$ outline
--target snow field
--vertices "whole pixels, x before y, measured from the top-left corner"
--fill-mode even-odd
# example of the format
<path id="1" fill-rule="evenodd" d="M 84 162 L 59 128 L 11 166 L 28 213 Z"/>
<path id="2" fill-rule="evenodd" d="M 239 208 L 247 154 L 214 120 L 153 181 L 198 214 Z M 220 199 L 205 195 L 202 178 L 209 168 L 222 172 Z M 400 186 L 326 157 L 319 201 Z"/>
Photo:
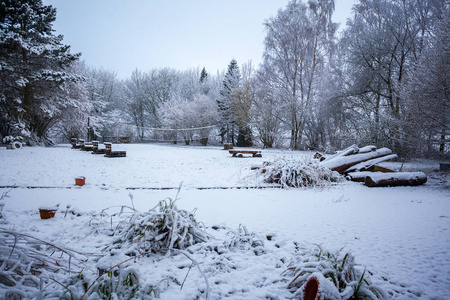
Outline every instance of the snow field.
<path id="1" fill-rule="evenodd" d="M 9 223 L 1 226 L 84 252 L 97 253 L 112 240 L 109 236 L 92 232 L 89 222 L 93 214 L 107 207 L 118 205 L 132 205 L 128 194 L 132 193 L 134 207 L 142 212 L 151 209 L 162 199 L 175 197 L 177 190 L 127 189 L 131 187 L 148 188 L 175 188 L 184 181 L 177 204 L 178 208 L 191 211 L 197 208 L 196 219 L 204 223 L 208 232 L 220 241 L 225 239 L 230 230 L 237 230 L 240 224 L 244 225 L 260 239 L 264 241 L 265 254 L 255 255 L 246 250 L 224 251 L 221 255 L 196 245 L 190 251 L 208 277 L 211 288 L 211 299 L 225 298 L 236 299 L 287 299 L 290 295 L 281 274 L 296 254 L 296 248 L 313 249 L 317 243 L 325 249 L 350 251 L 358 262 L 373 273 L 372 280 L 394 294 L 395 298 L 445 299 L 450 293 L 450 235 L 448 230 L 450 223 L 450 194 L 444 179 L 430 176 L 428 184 L 418 187 L 368 188 L 356 183 L 348 182 L 325 189 L 196 189 L 207 187 L 253 187 L 261 185 L 249 167 L 280 156 L 302 156 L 310 153 L 275 150 L 263 150 L 263 158 L 232 158 L 228 152 L 216 147 L 193 147 L 166 145 L 113 145 L 113 150 L 127 150 L 127 157 L 111 159 L 72 149 L 65 145 L 53 148 L 26 148 L 15 151 L 0 150 L 0 186 L 18 185 L 15 189 L 1 188 L 0 193 L 10 190 L 3 212 Z M 191 262 L 180 254 L 158 260 L 150 265 L 144 260 L 135 262 L 144 281 L 154 284 L 169 276 L 176 278 L 161 284 L 161 299 L 193 299 L 202 295 L 205 283 L 199 272 L 193 267 L 181 292 L 175 281 L 183 282 Z M 60 207 L 55 218 L 40 221 L 38 207 L 56 205 Z M 87 186 L 74 187 L 74 177 L 86 176 Z M 420 171 L 424 168 L 422 162 L 416 170 L 414 164 L 407 164 L 408 170 Z M 67 205 L 81 216 L 65 213 Z M 28 186 L 57 188 L 24 188 Z M 426 172 L 433 169 L 428 162 Z M 272 241 L 267 240 L 267 235 L 273 235 Z"/>

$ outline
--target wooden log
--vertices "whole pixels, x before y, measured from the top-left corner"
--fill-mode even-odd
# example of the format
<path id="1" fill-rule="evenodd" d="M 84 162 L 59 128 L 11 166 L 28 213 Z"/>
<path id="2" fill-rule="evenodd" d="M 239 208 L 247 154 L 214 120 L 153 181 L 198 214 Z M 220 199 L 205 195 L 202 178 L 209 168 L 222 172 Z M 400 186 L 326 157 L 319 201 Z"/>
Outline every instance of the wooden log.
<path id="1" fill-rule="evenodd" d="M 359 149 L 358 153 L 367 153 L 369 152 L 376 151 L 377 147 L 376 149 L 376 146 L 372 145 L 370 145 L 360 148 Z"/>
<path id="2" fill-rule="evenodd" d="M 374 174 L 374 172 L 366 171 L 362 171 L 358 172 L 351 172 L 346 175 L 346 178 L 351 181 L 356 182 L 362 182 L 364 183 L 366 177 Z"/>
<path id="3" fill-rule="evenodd" d="M 370 152 L 366 153 L 349 155 L 349 156 L 336 157 L 332 159 L 328 159 L 319 163 L 319 165 L 326 167 L 334 171 L 336 171 L 342 174 L 346 172 L 346 170 L 353 166 L 366 161 L 373 159 L 378 158 L 392 154 L 391 150 L 387 148 L 382 148 L 375 151 Z"/>
<path id="4" fill-rule="evenodd" d="M 341 151 L 336 154 L 329 157 L 325 157 L 325 160 L 332 160 L 338 158 L 338 157 L 347 156 L 358 153 L 359 149 L 356 145 L 353 145 Z M 322 158 L 321 161 L 323 161 Z M 320 156 L 323 157 L 325 156 Z"/>
<path id="5" fill-rule="evenodd" d="M 378 173 L 373 173 L 369 176 L 366 176 L 365 181 L 365 185 L 369 187 L 376 187 L 399 186 L 415 186 L 423 184 L 427 182 L 427 177 L 425 173 L 421 172 L 404 172 L 388 173 L 384 173 L 376 172 Z"/>
<path id="6" fill-rule="evenodd" d="M 374 166 L 369 167 L 366 171 L 377 172 L 387 173 L 391 173 L 396 172 L 392 170 L 384 167 L 374 165 Z"/>
<path id="7" fill-rule="evenodd" d="M 364 171 L 368 171 L 369 169 L 375 165 L 385 161 L 394 159 L 398 157 L 396 154 L 392 154 L 388 155 L 368 160 L 357 164 L 347 169 L 345 172 Z"/>

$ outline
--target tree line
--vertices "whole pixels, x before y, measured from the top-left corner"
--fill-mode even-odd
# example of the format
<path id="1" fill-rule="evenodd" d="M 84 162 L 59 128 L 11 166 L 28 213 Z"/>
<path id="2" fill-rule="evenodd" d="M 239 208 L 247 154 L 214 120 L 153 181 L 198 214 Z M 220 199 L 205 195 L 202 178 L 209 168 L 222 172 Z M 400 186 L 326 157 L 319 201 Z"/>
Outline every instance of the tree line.
<path id="1" fill-rule="evenodd" d="M 444 0 L 360 0 L 354 5 L 351 16 L 342 30 L 331 20 L 336 6 L 334 0 L 291 1 L 263 24 L 266 32 L 263 62 L 255 68 L 250 61 L 240 66 L 233 58 L 225 71 L 210 75 L 205 68 L 180 71 L 169 68 L 133 71 L 130 77 L 120 81 L 114 71 L 92 68 L 79 60 L 81 54 L 71 54 L 69 46 L 62 44 L 62 37 L 54 34 L 52 23 L 56 18 L 56 10 L 38 0 L 7 0 L 0 3 L 0 113 L 0 135 L 24 135 L 31 144 L 51 144 L 53 136 L 77 137 L 84 136 L 89 121 L 91 136 L 102 137 L 125 135 L 143 141 L 157 135 L 164 140 L 176 140 L 181 137 L 187 144 L 197 139 L 206 144 L 212 136 L 217 143 L 231 143 L 240 146 L 288 147 L 292 149 L 336 150 L 354 143 L 390 147 L 399 154 L 414 156 L 449 153 L 449 46 L 449 2 Z M 117 133 L 118 124 L 134 124 L 123 128 Z"/>

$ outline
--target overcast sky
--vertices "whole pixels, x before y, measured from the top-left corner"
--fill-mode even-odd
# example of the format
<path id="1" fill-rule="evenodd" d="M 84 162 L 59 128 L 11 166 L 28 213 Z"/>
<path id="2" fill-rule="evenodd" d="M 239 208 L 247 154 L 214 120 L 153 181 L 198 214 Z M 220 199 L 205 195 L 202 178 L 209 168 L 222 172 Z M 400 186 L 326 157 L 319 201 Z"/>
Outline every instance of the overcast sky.
<path id="1" fill-rule="evenodd" d="M 82 52 L 82 58 L 88 65 L 116 71 L 119 78 L 127 78 L 135 68 L 145 71 L 155 68 L 171 67 L 180 70 L 205 67 L 210 74 L 226 69 L 232 58 L 236 59 L 239 65 L 251 60 L 256 67 L 260 63 L 264 48 L 263 43 L 265 35 L 263 24 L 264 20 L 276 14 L 278 9 L 286 6 L 289 0 L 120 0 L 43 0 L 45 5 L 51 5 L 57 9 L 57 18 L 53 25 L 57 34 L 64 34 L 64 43 L 71 46 L 71 53 Z M 336 8 L 334 22 L 341 22 L 341 27 L 345 25 L 345 20 L 350 14 L 354 0 L 335 0 Z"/>

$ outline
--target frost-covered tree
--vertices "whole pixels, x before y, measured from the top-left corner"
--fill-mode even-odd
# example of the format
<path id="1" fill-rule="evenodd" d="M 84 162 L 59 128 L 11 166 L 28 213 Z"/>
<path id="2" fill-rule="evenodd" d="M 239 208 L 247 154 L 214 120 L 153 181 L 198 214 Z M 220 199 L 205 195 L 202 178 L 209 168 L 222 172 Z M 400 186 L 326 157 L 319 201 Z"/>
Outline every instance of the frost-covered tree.
<path id="1" fill-rule="evenodd" d="M 55 125 L 49 131 L 49 136 L 62 137 L 68 141 L 72 138 L 87 138 L 88 128 L 88 119 L 91 114 L 94 107 L 89 99 L 87 87 L 87 81 L 86 77 L 81 77 L 83 80 L 71 81 L 65 84 L 61 92 L 65 96 L 63 96 L 67 103 L 72 103 L 72 105 L 67 105 L 61 110 L 60 115 L 61 116 Z M 86 65 L 81 61 L 75 61 L 68 70 L 68 72 L 80 76 L 84 76 L 86 69 Z"/>
<path id="2" fill-rule="evenodd" d="M 330 20 L 334 10 L 334 0 L 311 0 L 305 4 L 300 1 L 293 0 L 289 2 L 286 8 L 279 10 L 276 16 L 267 20 L 264 24 L 267 32 L 265 40 L 265 46 L 263 66 L 259 77 L 265 77 L 268 84 L 275 89 L 276 95 L 275 99 L 280 100 L 279 104 L 285 112 L 283 123 L 290 132 L 290 148 L 299 149 L 307 122 L 307 117 L 314 102 L 321 100 L 318 94 L 322 72 L 332 50 L 334 37 L 337 25 Z"/>
<path id="3" fill-rule="evenodd" d="M 192 140 L 199 140 L 203 145 L 207 144 L 209 136 L 213 129 L 213 125 L 215 125 L 219 116 L 218 111 L 217 103 L 207 95 L 201 94 L 196 94 L 192 100 L 183 99 L 166 103 L 164 107 L 164 114 L 163 123 L 164 127 L 171 129 L 171 132 L 181 136 L 188 146 Z M 174 135 L 173 137 L 176 142 L 179 139 Z"/>
<path id="4" fill-rule="evenodd" d="M 208 77 L 208 73 L 207 73 L 205 68 L 203 68 L 200 75 L 200 82 L 202 83 L 206 81 Z"/>
<path id="5" fill-rule="evenodd" d="M 232 103 L 233 101 L 233 95 L 234 91 L 240 87 L 240 83 L 241 77 L 239 67 L 236 60 L 233 58 L 228 66 L 228 69 L 223 80 L 223 84 L 222 88 L 220 92 L 220 98 L 217 99 L 218 103 L 219 111 L 221 115 L 222 119 L 222 127 L 221 132 L 222 142 L 226 141 L 228 143 L 235 143 L 235 119 L 234 119 Z"/>
<path id="6" fill-rule="evenodd" d="M 122 84 L 116 77 L 116 72 L 103 69 L 104 68 L 86 68 L 83 70 L 83 74 L 86 78 L 85 84 L 87 92 L 88 101 L 91 106 L 91 110 L 89 111 L 90 125 L 92 128 L 92 138 L 111 136 L 113 135 L 114 125 L 119 122 L 123 122 L 123 114 L 124 106 L 121 97 Z"/>
<path id="7" fill-rule="evenodd" d="M 254 90 L 255 96 L 254 101 L 252 106 L 251 121 L 252 124 L 256 130 L 256 135 L 262 143 L 264 148 L 273 148 L 281 139 L 281 132 L 283 121 L 283 112 L 279 104 L 280 102 L 274 88 L 270 85 L 274 83 L 272 82 L 265 77 L 266 71 L 259 69 L 254 80 L 252 89 Z M 263 65 L 262 68 L 267 67 Z"/>
<path id="8" fill-rule="evenodd" d="M 140 140 L 144 139 L 146 128 L 160 127 L 162 113 L 161 108 L 164 104 L 177 98 L 177 94 L 179 83 L 179 74 L 177 71 L 167 68 L 163 69 L 153 69 L 146 73 L 136 69 L 132 74 L 130 78 L 126 79 L 123 83 L 122 97 L 127 115 L 127 117 L 135 124 Z"/>
<path id="9" fill-rule="evenodd" d="M 131 78 L 124 80 L 123 91 L 123 95 L 125 102 L 126 111 L 131 118 L 135 125 L 138 133 L 138 137 L 142 140 L 144 137 L 145 127 L 150 125 L 151 116 L 147 108 L 152 100 L 152 98 L 150 95 L 148 76 L 144 73 L 136 69 L 132 73 Z"/>
<path id="10" fill-rule="evenodd" d="M 60 120 L 70 107 L 76 109 L 78 99 L 66 98 L 67 84 L 81 79 L 69 72 L 68 67 L 79 58 L 80 54 L 70 54 L 69 47 L 63 44 L 61 35 L 55 35 L 51 25 L 56 20 L 56 10 L 51 6 L 43 5 L 42 0 L 5 0 L 0 3 L 0 129 L 2 135 L 13 134 L 19 134 L 27 136 L 30 143 L 52 143 L 47 136 L 48 131 Z"/>
<path id="11" fill-rule="evenodd" d="M 407 102 L 406 106 L 408 114 L 406 120 L 409 124 L 407 133 L 408 141 L 414 150 L 421 149 L 425 152 L 430 154 L 437 151 L 441 154 L 450 151 L 449 147 L 450 141 L 449 137 L 450 133 L 450 12 L 448 3 L 442 10 L 442 14 L 433 29 L 433 33 L 430 38 L 426 48 L 422 52 L 419 60 L 414 69 L 409 75 L 409 84 L 405 87 L 403 95 Z M 433 145 L 439 146 L 433 149 Z"/>
<path id="12" fill-rule="evenodd" d="M 254 91 L 252 88 L 252 83 L 254 70 L 251 61 L 241 66 L 242 72 L 241 85 L 234 89 L 231 94 L 233 119 L 237 126 L 237 133 L 236 146 L 245 147 L 251 147 L 253 144 L 253 137 L 250 124 L 251 120 L 251 107 L 254 100 Z"/>
<path id="13" fill-rule="evenodd" d="M 209 93 L 210 89 L 208 79 L 209 78 L 208 75 L 209 75 L 206 70 L 207 69 L 203 68 L 200 75 L 200 84 L 202 93 L 206 95 Z"/>
<path id="14" fill-rule="evenodd" d="M 406 130 L 409 125 L 403 121 L 407 115 L 406 99 L 401 95 L 408 84 L 409 74 L 420 57 L 428 38 L 430 30 L 436 20 L 436 15 L 443 9 L 445 0 L 394 0 L 390 1 L 382 0 L 364 0 L 357 3 L 353 9 L 354 16 L 347 22 L 347 27 L 343 35 L 342 44 L 346 47 L 345 52 L 349 74 L 348 81 L 347 100 L 360 109 L 356 111 L 360 116 L 359 120 L 355 120 L 361 135 L 367 135 L 360 138 L 372 143 L 391 147 L 400 153 L 408 147 L 407 142 Z"/>

